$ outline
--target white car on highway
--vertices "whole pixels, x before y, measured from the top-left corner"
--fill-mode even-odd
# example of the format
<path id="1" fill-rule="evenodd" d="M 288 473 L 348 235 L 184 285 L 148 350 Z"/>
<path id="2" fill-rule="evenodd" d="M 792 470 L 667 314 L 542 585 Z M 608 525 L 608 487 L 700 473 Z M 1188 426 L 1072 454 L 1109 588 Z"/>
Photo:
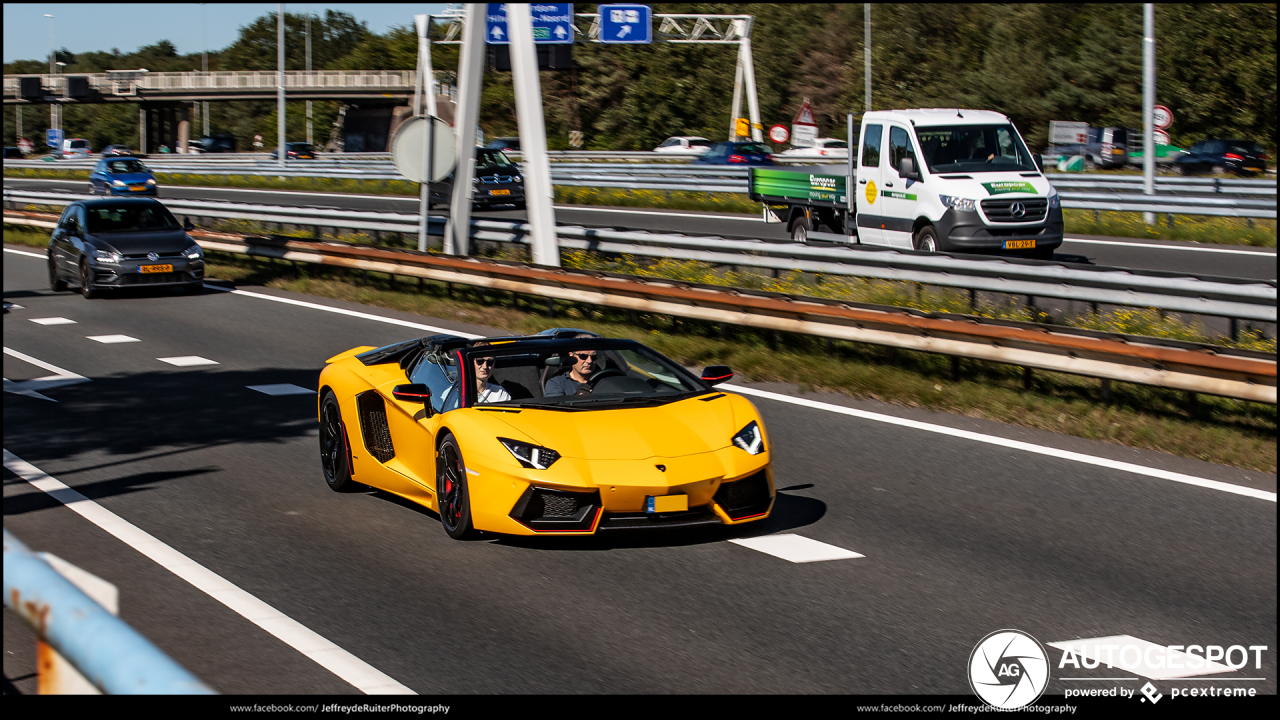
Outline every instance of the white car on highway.
<path id="1" fill-rule="evenodd" d="M 655 148 L 653 152 L 666 153 L 699 154 L 705 154 L 710 148 L 712 143 L 706 138 L 694 136 L 672 136 Z"/>
<path id="2" fill-rule="evenodd" d="M 817 138 L 813 147 L 794 147 L 781 153 L 779 157 L 784 159 L 789 158 L 808 158 L 819 159 L 848 160 L 848 145 L 846 140 L 831 138 Z"/>

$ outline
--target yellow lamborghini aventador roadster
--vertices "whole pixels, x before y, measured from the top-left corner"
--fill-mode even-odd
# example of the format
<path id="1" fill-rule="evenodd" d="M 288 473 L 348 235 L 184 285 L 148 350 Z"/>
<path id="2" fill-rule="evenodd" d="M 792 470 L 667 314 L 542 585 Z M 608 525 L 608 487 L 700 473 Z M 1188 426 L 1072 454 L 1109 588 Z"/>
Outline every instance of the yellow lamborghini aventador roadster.
<path id="1" fill-rule="evenodd" d="M 402 496 L 437 512 L 448 535 L 460 539 L 476 530 L 515 535 L 560 534 L 588 535 L 604 529 L 677 527 L 704 524 L 737 524 L 767 518 L 774 500 L 768 440 L 760 415 L 746 398 L 716 391 L 713 386 L 733 376 L 728 366 L 710 366 L 698 377 L 639 342 L 564 333 L 472 340 L 441 334 L 378 348 L 358 347 L 329 359 L 320 376 L 318 410 L 322 467 L 327 484 L 337 492 L 368 485 Z"/>

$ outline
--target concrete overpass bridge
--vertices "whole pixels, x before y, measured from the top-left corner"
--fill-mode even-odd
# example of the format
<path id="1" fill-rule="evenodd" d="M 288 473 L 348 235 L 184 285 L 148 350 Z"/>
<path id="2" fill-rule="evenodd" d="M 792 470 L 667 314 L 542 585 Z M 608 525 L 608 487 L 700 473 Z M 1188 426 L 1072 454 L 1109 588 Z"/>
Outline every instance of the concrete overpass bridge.
<path id="1" fill-rule="evenodd" d="M 155 73 L 142 70 L 86 74 L 5 75 L 3 79 L 3 102 L 6 107 L 57 106 L 88 104 L 129 104 L 139 108 L 138 148 L 147 153 L 156 152 L 161 145 L 183 149 L 191 133 L 192 105 L 202 101 L 276 101 L 278 89 L 278 73 L 269 71 Z M 356 106 L 343 114 L 344 139 L 358 151 L 383 151 L 398 125 L 407 118 L 414 93 L 416 70 L 392 70 L 384 71 L 287 71 L 283 74 L 287 100 L 337 100 Z M 437 82 L 435 88 L 443 112 L 456 91 L 450 84 Z"/>

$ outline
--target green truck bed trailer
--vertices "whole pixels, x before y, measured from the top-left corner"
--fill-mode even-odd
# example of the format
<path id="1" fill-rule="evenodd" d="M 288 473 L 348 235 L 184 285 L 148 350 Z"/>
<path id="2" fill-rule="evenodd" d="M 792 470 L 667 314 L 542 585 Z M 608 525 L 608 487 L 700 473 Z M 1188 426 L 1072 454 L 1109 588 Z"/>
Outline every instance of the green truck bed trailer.
<path id="1" fill-rule="evenodd" d="M 774 167 L 749 167 L 748 192 L 750 198 L 765 205 L 766 221 L 785 222 L 789 231 L 796 217 L 804 214 L 809 220 L 809 226 L 816 230 L 820 224 L 828 227 L 832 232 L 849 235 L 856 232 L 848 195 L 847 165 L 829 165 Z M 771 211 L 774 218 L 768 217 Z"/>

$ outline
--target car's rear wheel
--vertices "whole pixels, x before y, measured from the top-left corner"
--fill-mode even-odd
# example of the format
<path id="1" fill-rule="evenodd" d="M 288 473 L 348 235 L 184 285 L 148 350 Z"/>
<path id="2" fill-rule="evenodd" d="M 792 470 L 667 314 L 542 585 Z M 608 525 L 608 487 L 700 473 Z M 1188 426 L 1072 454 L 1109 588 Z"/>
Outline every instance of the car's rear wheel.
<path id="1" fill-rule="evenodd" d="M 319 437 L 322 467 L 325 480 L 329 487 L 336 492 L 345 492 L 355 489 L 359 486 L 352 478 L 350 463 L 349 443 L 341 417 L 340 410 L 335 396 L 331 391 L 327 391 L 321 405 L 320 428 Z"/>
<path id="2" fill-rule="evenodd" d="M 804 244 L 808 239 L 808 234 L 811 230 L 810 221 L 806 216 L 802 215 L 794 220 L 791 230 L 791 234 L 793 242 Z"/>
<path id="3" fill-rule="evenodd" d="M 473 534 L 468 486 L 465 467 L 455 436 L 449 435 L 441 443 L 437 458 L 437 490 L 438 512 L 445 531 L 452 539 L 463 539 Z"/>
<path id="4" fill-rule="evenodd" d="M 81 293 L 85 299 L 92 299 L 100 296 L 100 291 L 93 288 L 92 283 L 93 274 L 87 262 L 82 261 L 80 267 L 80 287 Z"/>

